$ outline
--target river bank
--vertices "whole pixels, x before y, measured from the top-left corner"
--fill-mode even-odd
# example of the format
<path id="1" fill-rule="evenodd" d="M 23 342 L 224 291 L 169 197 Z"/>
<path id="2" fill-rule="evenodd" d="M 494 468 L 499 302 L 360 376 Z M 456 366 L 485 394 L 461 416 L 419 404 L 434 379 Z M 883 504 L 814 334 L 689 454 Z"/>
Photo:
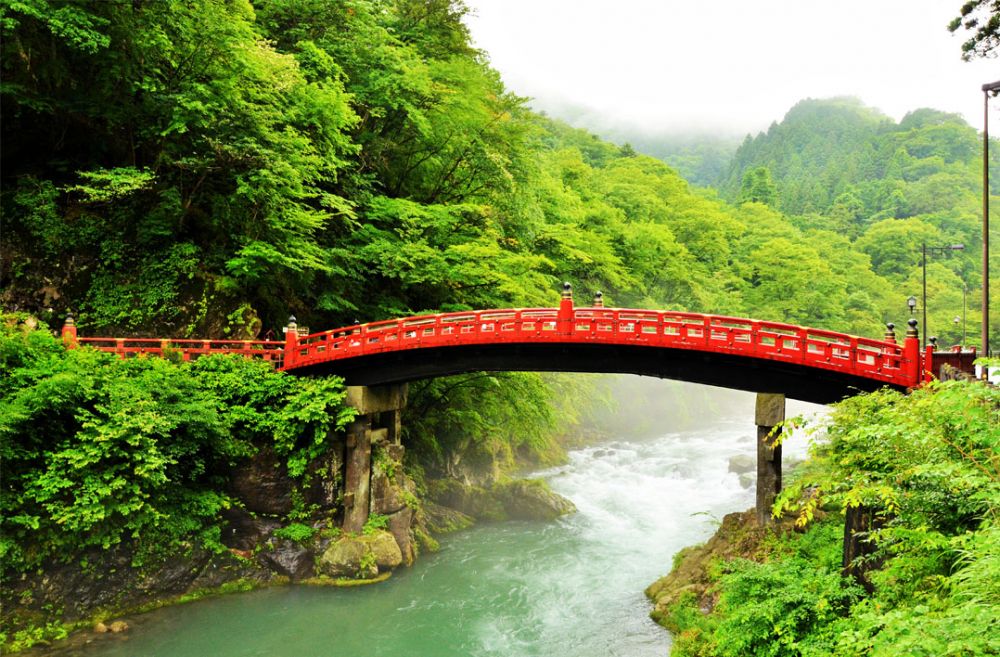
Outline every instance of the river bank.
<path id="1" fill-rule="evenodd" d="M 375 587 L 346 590 L 293 586 L 209 599 L 137 617 L 129 634 L 96 637 L 93 645 L 54 654 L 114 657 L 135 654 L 175 657 L 194 654 L 236 655 L 265 648 L 273 655 L 435 654 L 447 657 L 472 654 L 492 656 L 565 654 L 650 656 L 663 654 L 671 638 L 647 617 L 650 609 L 641 588 L 663 572 L 663 563 L 685 545 L 705 539 L 714 531 L 714 519 L 752 502 L 752 494 L 728 468 L 731 457 L 752 453 L 753 426 L 738 408 L 729 417 L 706 421 L 701 429 L 650 436 L 623 437 L 570 451 L 567 463 L 532 473 L 546 480 L 553 491 L 573 501 L 579 511 L 552 522 L 518 520 L 477 526 L 441 537 L 441 550 L 423 554 L 412 568 L 397 570 L 389 580 Z"/>
<path id="2" fill-rule="evenodd" d="M 932 382 L 908 395 L 886 391 L 851 398 L 835 406 L 827 424 L 827 436 L 775 504 L 781 518 L 773 526 L 759 527 L 751 512 L 727 515 L 718 531 L 706 543 L 685 548 L 675 558 L 672 571 L 645 590 L 654 605 L 652 617 L 675 635 L 671 657 L 735 657 L 764 654 L 780 657 L 827 655 L 837 657 L 972 656 L 1000 654 L 1000 531 L 996 523 L 1000 486 L 1000 395 L 997 388 L 975 381 Z"/>

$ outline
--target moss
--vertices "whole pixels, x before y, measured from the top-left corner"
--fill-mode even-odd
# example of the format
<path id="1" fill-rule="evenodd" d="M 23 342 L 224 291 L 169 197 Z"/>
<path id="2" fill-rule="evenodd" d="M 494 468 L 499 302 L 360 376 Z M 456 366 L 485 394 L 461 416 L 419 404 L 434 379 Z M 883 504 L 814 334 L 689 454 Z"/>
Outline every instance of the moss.
<path id="1" fill-rule="evenodd" d="M 439 542 L 422 529 L 418 527 L 415 527 L 413 533 L 419 547 L 421 551 L 425 550 L 429 552 L 435 552 L 439 550 L 440 546 Z"/>
<path id="2" fill-rule="evenodd" d="M 390 570 L 371 578 L 364 579 L 342 578 L 333 578 L 325 576 L 319 576 L 301 580 L 297 583 L 314 586 L 325 586 L 346 588 L 369 585 L 383 582 L 390 578 L 392 574 Z"/>

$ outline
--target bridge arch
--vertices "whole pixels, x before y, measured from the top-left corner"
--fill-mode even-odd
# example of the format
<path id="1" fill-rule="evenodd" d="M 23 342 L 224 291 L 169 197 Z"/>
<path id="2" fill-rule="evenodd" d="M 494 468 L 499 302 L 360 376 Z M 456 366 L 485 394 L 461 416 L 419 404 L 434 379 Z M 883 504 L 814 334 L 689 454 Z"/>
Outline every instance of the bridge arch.
<path id="1" fill-rule="evenodd" d="M 779 393 L 808 402 L 830 403 L 860 392 L 887 387 L 903 390 L 919 384 L 924 375 L 915 323 L 911 325 L 903 345 L 897 343 L 891 327 L 883 341 L 777 322 L 684 312 L 574 306 L 567 289 L 559 308 L 502 309 L 428 315 L 370 323 L 299 336 L 293 325 L 287 333 L 283 369 L 296 374 L 338 374 L 350 385 L 384 385 L 475 371 L 538 371 L 627 373 L 687 381 L 760 393 Z"/>

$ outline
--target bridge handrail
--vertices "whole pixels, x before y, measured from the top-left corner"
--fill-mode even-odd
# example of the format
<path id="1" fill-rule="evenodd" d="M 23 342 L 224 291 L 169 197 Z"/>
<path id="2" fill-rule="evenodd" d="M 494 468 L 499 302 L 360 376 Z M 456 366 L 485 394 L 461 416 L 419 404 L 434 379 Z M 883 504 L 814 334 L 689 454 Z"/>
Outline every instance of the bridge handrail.
<path id="1" fill-rule="evenodd" d="M 170 339 L 153 338 L 75 337 L 74 342 L 93 347 L 99 350 L 115 354 L 123 358 L 145 355 L 163 356 L 170 352 L 179 352 L 183 360 L 187 361 L 203 355 L 218 354 L 231 354 L 257 358 L 283 364 L 285 343 L 281 341 L 255 340 Z"/>
<path id="2" fill-rule="evenodd" d="M 780 322 L 679 311 L 592 307 L 578 307 L 566 312 L 556 308 L 489 309 L 430 314 L 357 325 L 313 333 L 299 338 L 291 356 L 286 353 L 286 367 L 299 367 L 340 359 L 406 349 L 507 342 L 608 342 L 688 349 L 707 348 L 714 351 L 807 365 L 861 375 L 903 385 L 909 385 L 903 345 L 890 341 L 867 338 Z"/>
<path id="3" fill-rule="evenodd" d="M 612 344 L 703 351 L 821 368 L 910 388 L 930 376 L 923 362 L 931 363 L 933 353 L 921 354 L 915 332 L 900 345 L 894 339 L 879 340 L 773 321 L 681 311 L 573 306 L 571 299 L 564 299 L 559 308 L 527 308 L 472 310 L 421 315 L 342 327 L 301 336 L 291 326 L 285 341 L 78 337 L 73 323 L 64 326 L 63 337 L 68 345 L 84 344 L 125 357 L 145 354 L 158 355 L 180 352 L 185 361 L 211 353 L 227 353 L 268 360 L 287 370 L 336 360 L 410 349 L 511 343 Z"/>

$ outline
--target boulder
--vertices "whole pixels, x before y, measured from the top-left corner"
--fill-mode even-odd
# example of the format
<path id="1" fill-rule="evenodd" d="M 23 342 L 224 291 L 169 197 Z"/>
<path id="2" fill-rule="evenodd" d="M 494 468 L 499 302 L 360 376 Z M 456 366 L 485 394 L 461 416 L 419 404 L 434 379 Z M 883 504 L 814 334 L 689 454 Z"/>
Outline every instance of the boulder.
<path id="1" fill-rule="evenodd" d="M 401 553 L 402 563 L 407 566 L 411 566 L 415 558 L 415 551 L 412 528 L 414 517 L 414 511 L 408 507 L 405 507 L 388 517 L 388 530 L 392 535 L 399 548 Z"/>
<path id="2" fill-rule="evenodd" d="M 357 539 L 352 537 L 343 537 L 330 545 L 319 558 L 315 565 L 316 571 L 322 574 L 337 578 L 344 577 L 354 577 L 362 574 L 362 560 L 367 551 L 366 546 Z M 373 576 L 377 574 L 377 567 L 373 562 L 376 572 L 371 574 Z"/>
<path id="3" fill-rule="evenodd" d="M 263 561 L 276 572 L 293 580 L 300 580 L 313 576 L 314 564 L 314 556 L 311 551 L 297 542 L 286 539 L 281 539 L 273 542 L 262 554 Z"/>
<path id="4" fill-rule="evenodd" d="M 127 623 L 123 621 L 114 621 L 108 625 L 108 630 L 112 633 L 121 633 L 126 631 L 130 628 Z"/>
<path id="5" fill-rule="evenodd" d="M 427 531 L 437 535 L 465 529 L 475 524 L 475 519 L 464 513 L 455 509 L 426 501 L 422 505 L 421 510 L 418 515 L 418 523 L 426 527 Z"/>
<path id="6" fill-rule="evenodd" d="M 365 579 L 373 578 L 382 570 L 390 570 L 400 565 L 403 561 L 403 556 L 399 546 L 391 533 L 384 531 L 378 531 L 371 535 L 355 536 L 345 536 L 330 545 L 324 552 L 316 563 L 316 572 L 336 578 L 353 577 Z"/>
<path id="7" fill-rule="evenodd" d="M 731 457 L 729 460 L 729 472 L 740 474 L 755 472 L 757 465 L 755 456 L 741 454 Z"/>
<path id="8" fill-rule="evenodd" d="M 508 517 L 512 519 L 529 520 L 553 520 L 561 516 L 573 513 L 577 510 L 574 504 L 566 498 L 553 492 L 543 480 L 519 480 L 502 484 L 497 484 L 494 489 Z"/>
<path id="9" fill-rule="evenodd" d="M 400 565 L 404 559 L 399 546 L 391 533 L 384 531 L 380 531 L 370 536 L 364 536 L 359 539 L 366 545 L 370 553 L 374 555 L 376 565 L 381 570 L 394 568 Z"/>
<path id="10" fill-rule="evenodd" d="M 507 515 L 501 502 L 493 492 L 474 485 L 466 485 L 454 479 L 442 479 L 428 483 L 428 492 L 432 500 L 438 504 L 455 509 L 477 520 L 490 521 L 499 521 L 507 519 Z"/>
<path id="11" fill-rule="evenodd" d="M 403 466 L 398 464 L 398 468 L 391 479 L 386 472 L 380 468 L 373 468 L 371 478 L 371 512 L 383 515 L 390 515 L 408 507 L 407 501 L 416 500 L 416 487 L 412 480 L 401 472 Z"/>

